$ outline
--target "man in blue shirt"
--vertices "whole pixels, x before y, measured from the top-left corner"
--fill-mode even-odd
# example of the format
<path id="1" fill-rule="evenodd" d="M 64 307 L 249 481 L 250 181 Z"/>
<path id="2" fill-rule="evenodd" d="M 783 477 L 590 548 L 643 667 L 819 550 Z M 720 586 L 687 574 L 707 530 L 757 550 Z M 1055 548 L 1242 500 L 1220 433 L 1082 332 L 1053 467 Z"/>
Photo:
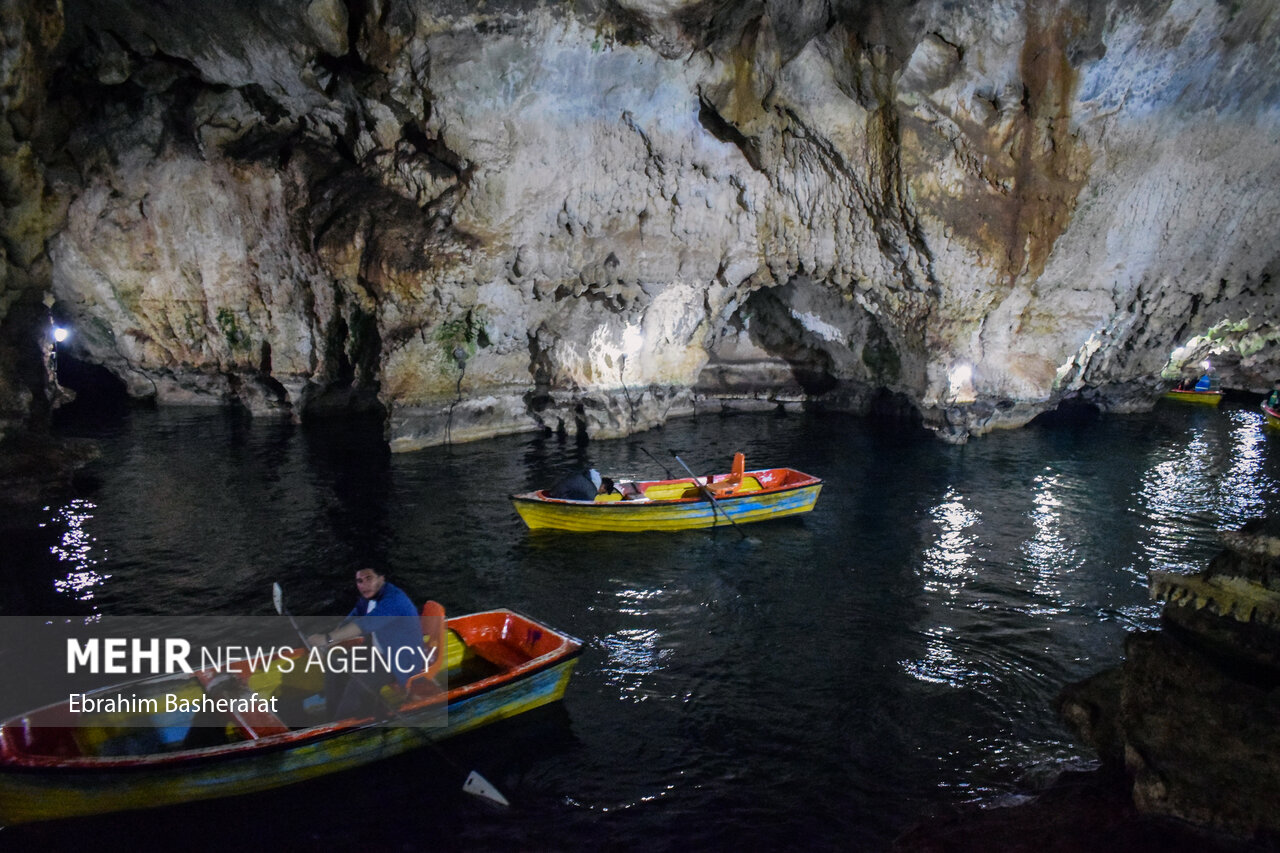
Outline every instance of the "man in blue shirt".
<path id="1" fill-rule="evenodd" d="M 379 694 L 381 687 L 394 681 L 403 687 L 410 677 L 424 668 L 427 653 L 423 646 L 419 614 L 413 603 L 401 589 L 386 581 L 385 574 L 375 568 L 363 568 L 356 572 L 356 583 L 360 598 L 340 626 L 332 631 L 310 636 L 307 641 L 314 647 L 322 647 L 364 635 L 377 651 L 379 663 L 373 666 L 363 666 L 346 679 L 326 677 L 326 701 L 334 719 L 374 714 L 383 709 Z M 379 662 L 391 661 L 390 671 Z"/>

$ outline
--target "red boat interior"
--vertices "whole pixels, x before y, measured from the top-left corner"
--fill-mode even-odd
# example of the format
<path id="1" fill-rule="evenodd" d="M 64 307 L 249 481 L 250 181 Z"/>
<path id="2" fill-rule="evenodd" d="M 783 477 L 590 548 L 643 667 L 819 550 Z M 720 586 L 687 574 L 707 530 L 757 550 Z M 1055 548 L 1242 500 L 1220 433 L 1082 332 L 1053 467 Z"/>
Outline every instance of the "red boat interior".
<path id="1" fill-rule="evenodd" d="M 727 474 L 712 474 L 695 482 L 689 478 L 653 481 L 624 482 L 619 484 L 622 490 L 596 497 L 595 503 L 622 503 L 640 500 L 654 501 L 705 500 L 707 491 L 717 500 L 785 489 L 818 483 L 818 479 L 802 472 L 787 468 L 778 468 L 747 472 L 741 469 L 740 459 L 736 459 L 734 470 Z M 556 500 L 547 497 L 544 490 L 534 494 L 545 500 Z"/>

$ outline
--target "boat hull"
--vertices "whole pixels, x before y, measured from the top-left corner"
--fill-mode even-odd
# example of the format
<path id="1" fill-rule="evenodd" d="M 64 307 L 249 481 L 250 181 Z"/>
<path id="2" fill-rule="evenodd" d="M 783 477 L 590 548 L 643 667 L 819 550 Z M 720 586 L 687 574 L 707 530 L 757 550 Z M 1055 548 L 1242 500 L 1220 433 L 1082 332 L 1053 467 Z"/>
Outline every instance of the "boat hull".
<path id="1" fill-rule="evenodd" d="M 1163 395 L 1166 399 L 1193 404 L 1212 406 L 1218 406 L 1224 394 L 1220 391 L 1169 390 Z"/>
<path id="2" fill-rule="evenodd" d="M 1280 430 L 1280 410 L 1274 409 L 1264 403 L 1261 407 L 1266 417 L 1267 426 Z"/>
<path id="3" fill-rule="evenodd" d="M 0 826 L 155 807 L 261 792 L 372 763 L 508 718 L 562 699 L 581 650 L 581 643 L 563 634 L 567 645 L 548 660 L 533 659 L 516 668 L 521 671 L 500 674 L 449 692 L 438 702 L 425 702 L 419 712 L 404 712 L 403 720 L 393 725 L 369 721 L 356 725 L 339 724 L 283 733 L 227 747 L 217 747 L 149 760 L 144 757 L 108 758 L 95 762 L 44 762 L 0 765 Z M 447 717 L 441 715 L 441 702 L 445 702 Z"/>
<path id="4" fill-rule="evenodd" d="M 718 497 L 714 502 L 703 496 L 674 500 L 593 502 L 548 500 L 536 492 L 511 496 L 515 509 L 530 529 L 576 532 L 620 532 L 675 531 L 745 524 L 782 518 L 810 512 L 815 506 L 823 484 L 820 479 L 788 470 L 787 475 L 795 474 L 792 485 Z"/>

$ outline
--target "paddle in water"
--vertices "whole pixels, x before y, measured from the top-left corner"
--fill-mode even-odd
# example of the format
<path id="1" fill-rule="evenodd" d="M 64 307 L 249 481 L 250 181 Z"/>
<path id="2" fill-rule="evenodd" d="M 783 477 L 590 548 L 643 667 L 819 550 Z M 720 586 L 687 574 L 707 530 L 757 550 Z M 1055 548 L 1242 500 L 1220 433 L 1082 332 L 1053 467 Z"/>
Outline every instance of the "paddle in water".
<path id="1" fill-rule="evenodd" d="M 475 770 L 467 771 L 450 758 L 434 740 L 428 739 L 425 744 L 433 750 L 438 757 L 458 773 L 467 773 L 462 788 L 464 792 L 509 807 L 509 802 L 499 790 Z M 284 605 L 282 586 L 275 581 L 272 591 L 273 604 L 278 613 L 287 617 L 308 651 L 312 649 L 296 620 Z M 407 723 L 406 719 L 390 706 L 380 692 L 375 690 L 356 678 L 356 683 L 360 684 L 376 696 L 390 714 L 397 719 Z"/>

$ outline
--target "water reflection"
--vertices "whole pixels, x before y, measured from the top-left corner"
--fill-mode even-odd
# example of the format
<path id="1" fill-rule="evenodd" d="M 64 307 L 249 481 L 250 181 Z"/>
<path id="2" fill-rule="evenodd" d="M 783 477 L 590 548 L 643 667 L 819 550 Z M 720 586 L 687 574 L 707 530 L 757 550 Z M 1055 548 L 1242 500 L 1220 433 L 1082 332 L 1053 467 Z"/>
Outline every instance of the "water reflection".
<path id="1" fill-rule="evenodd" d="M 1023 545 L 1023 551 L 1033 575 L 1033 592 L 1037 599 L 1026 607 L 1028 614 L 1035 616 L 1050 615 L 1065 612 L 1066 608 L 1062 606 L 1062 577 L 1072 571 L 1077 560 L 1075 549 L 1062 533 L 1063 502 L 1058 496 L 1061 483 L 1059 474 L 1048 470 L 1036 477 L 1031 518 L 1034 528 L 1034 536 Z"/>
<path id="2" fill-rule="evenodd" d="M 976 677 L 981 677 L 982 673 L 964 662 L 955 652 L 953 648 L 954 639 L 949 636 L 953 629 L 949 626 L 943 625 L 928 629 L 924 632 L 926 639 L 925 658 L 917 661 L 903 661 L 902 666 L 906 672 L 921 681 L 953 687 L 962 687 L 968 681 Z"/>
<path id="3" fill-rule="evenodd" d="M 929 516 L 938 531 L 922 557 L 923 590 L 927 593 L 943 594 L 948 602 L 955 602 L 967 583 L 976 577 L 978 559 L 975 554 L 977 540 L 972 529 L 980 522 L 980 514 L 968 506 L 965 498 L 955 488 L 949 488 L 940 503 L 930 509 Z M 899 663 L 907 673 L 922 681 L 958 687 L 979 673 L 956 653 L 952 624 L 946 623 L 923 630 L 925 644 L 924 657 L 916 661 L 904 660 Z"/>
<path id="4" fill-rule="evenodd" d="M 1266 507 L 1262 494 L 1263 489 L 1273 486 L 1263 472 L 1265 437 L 1263 430 L 1264 418 L 1256 412 L 1235 411 L 1230 414 L 1234 425 L 1230 435 L 1232 463 L 1221 480 L 1219 515 L 1241 521 L 1264 515 Z"/>
<path id="5" fill-rule="evenodd" d="M 95 569 L 100 560 L 92 554 L 97 540 L 87 529 L 86 523 L 92 519 L 96 505 L 87 499 L 73 499 L 66 505 L 54 511 L 52 521 L 40 523 L 41 528 L 51 525 L 65 526 L 57 542 L 49 550 L 59 562 L 68 564 L 66 577 L 55 577 L 52 581 L 56 591 L 80 601 L 88 601 L 94 599 L 97 589 L 112 576 Z"/>
<path id="6" fill-rule="evenodd" d="M 1149 569 L 1191 571 L 1199 568 L 1199 554 L 1216 539 L 1215 530 L 1236 527 L 1249 519 L 1266 513 L 1265 494 L 1276 485 L 1264 472 L 1266 438 L 1262 430 L 1262 419 L 1254 413 L 1236 410 L 1227 414 L 1233 424 L 1229 433 L 1204 427 L 1195 430 L 1183 447 L 1171 442 L 1161 444 L 1158 459 L 1147 470 L 1139 496 L 1148 519 L 1144 549 L 1149 559 Z"/>
<path id="7" fill-rule="evenodd" d="M 661 634 L 654 628 L 632 628 L 619 630 L 601 638 L 599 642 L 607 657 L 603 669 L 607 683 L 619 689 L 619 698 L 639 703 L 652 697 L 644 688 L 644 677 L 659 671 L 671 654 L 671 649 L 659 649 Z M 664 592 L 659 589 L 623 589 L 616 592 L 619 613 L 634 616 L 648 616 L 650 610 L 646 603 L 660 598 Z"/>
<path id="8" fill-rule="evenodd" d="M 1194 431 L 1184 448 L 1164 444 L 1157 452 L 1164 457 L 1151 466 L 1144 477 L 1139 497 L 1148 520 L 1144 527 L 1148 535 L 1142 545 L 1151 569 L 1165 570 L 1189 568 L 1184 532 L 1196 516 L 1208 516 L 1212 487 L 1211 444 L 1204 429 Z"/>
<path id="9" fill-rule="evenodd" d="M 940 529 L 933 546 L 925 553 L 923 560 L 925 579 L 924 587 L 927 592 L 947 591 L 954 596 L 963 588 L 963 581 L 973 577 L 976 572 L 972 565 L 975 561 L 974 553 L 975 537 L 967 531 L 979 522 L 979 513 L 967 507 L 964 498 L 954 489 L 949 489 L 942 502 L 930 510 L 930 516 Z"/>

